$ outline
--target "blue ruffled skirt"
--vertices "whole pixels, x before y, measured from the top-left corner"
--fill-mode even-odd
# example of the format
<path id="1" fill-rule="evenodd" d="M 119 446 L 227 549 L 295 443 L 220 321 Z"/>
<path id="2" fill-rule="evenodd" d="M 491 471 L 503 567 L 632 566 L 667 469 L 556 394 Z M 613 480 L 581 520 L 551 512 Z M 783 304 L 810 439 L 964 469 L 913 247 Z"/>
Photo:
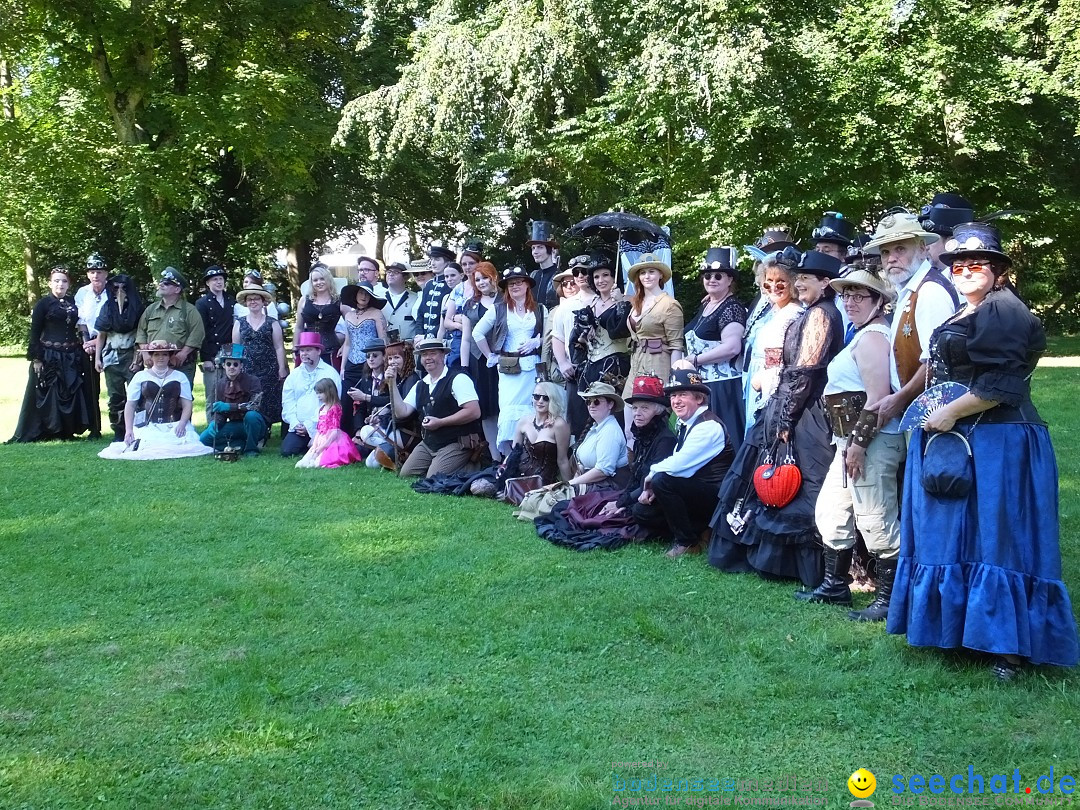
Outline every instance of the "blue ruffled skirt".
<path id="1" fill-rule="evenodd" d="M 961 647 L 997 654 L 1015 654 L 1038 664 L 1070 666 L 1078 663 L 1077 628 L 1068 592 L 1062 580 L 1058 515 L 1058 476 L 1055 456 L 1046 427 L 1033 424 L 990 424 L 977 426 L 970 437 L 975 467 L 975 484 L 966 499 L 942 499 L 929 494 L 921 487 L 922 431 L 912 433 L 907 460 L 901 518 L 901 550 L 887 626 L 888 633 L 905 634 L 911 646 Z"/>

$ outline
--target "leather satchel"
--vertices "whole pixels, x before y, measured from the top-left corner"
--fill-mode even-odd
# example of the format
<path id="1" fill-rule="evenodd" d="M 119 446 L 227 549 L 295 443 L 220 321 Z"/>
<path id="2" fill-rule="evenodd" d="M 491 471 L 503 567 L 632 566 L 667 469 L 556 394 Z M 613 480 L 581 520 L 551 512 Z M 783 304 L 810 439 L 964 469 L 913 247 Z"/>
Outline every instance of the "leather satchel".
<path id="1" fill-rule="evenodd" d="M 498 372 L 502 374 L 513 375 L 521 374 L 520 356 L 512 356 L 500 355 L 498 359 Z"/>
<path id="2" fill-rule="evenodd" d="M 528 493 L 543 486 L 543 481 L 540 476 L 535 475 L 510 478 L 505 481 L 505 492 L 506 500 L 515 506 L 520 505 Z"/>

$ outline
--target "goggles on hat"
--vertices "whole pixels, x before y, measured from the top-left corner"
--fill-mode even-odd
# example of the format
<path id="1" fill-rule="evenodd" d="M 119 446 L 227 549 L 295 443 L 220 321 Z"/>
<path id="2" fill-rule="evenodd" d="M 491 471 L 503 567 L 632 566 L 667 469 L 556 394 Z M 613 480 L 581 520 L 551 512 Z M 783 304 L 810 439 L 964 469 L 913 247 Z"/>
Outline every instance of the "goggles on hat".
<path id="1" fill-rule="evenodd" d="M 89 270 L 102 270 L 107 269 L 107 265 L 104 260 L 98 258 L 87 260 L 86 268 Z"/>

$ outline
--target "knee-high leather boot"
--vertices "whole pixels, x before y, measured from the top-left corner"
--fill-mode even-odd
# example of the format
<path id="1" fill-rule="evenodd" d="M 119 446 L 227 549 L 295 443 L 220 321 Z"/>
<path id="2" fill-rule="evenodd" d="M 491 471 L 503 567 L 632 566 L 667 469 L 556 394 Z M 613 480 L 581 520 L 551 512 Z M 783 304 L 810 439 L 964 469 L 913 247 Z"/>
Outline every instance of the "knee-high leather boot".
<path id="1" fill-rule="evenodd" d="M 876 594 L 874 599 L 866 609 L 859 611 L 850 611 L 847 616 L 854 621 L 883 621 L 887 619 L 893 586 L 897 569 L 897 559 L 886 560 L 880 558 L 876 559 Z"/>
<path id="2" fill-rule="evenodd" d="M 802 601 L 850 606 L 852 602 L 851 593 L 846 579 L 851 562 L 853 553 L 851 549 L 837 550 L 826 548 L 824 552 L 825 575 L 821 584 L 812 591 L 798 591 L 794 594 L 795 598 Z"/>

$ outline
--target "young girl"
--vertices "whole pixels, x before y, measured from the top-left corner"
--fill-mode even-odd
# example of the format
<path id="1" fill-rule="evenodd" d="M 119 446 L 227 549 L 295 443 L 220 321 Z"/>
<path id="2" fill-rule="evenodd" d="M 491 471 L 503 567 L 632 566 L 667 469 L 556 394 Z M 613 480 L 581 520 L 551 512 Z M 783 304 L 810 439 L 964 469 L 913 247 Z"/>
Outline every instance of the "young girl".
<path id="1" fill-rule="evenodd" d="M 344 466 L 361 460 L 358 450 L 349 437 L 340 427 L 342 411 L 335 382 L 325 378 L 316 383 L 314 389 L 322 405 L 319 414 L 317 432 L 307 452 L 296 464 L 296 468 L 331 467 Z"/>

